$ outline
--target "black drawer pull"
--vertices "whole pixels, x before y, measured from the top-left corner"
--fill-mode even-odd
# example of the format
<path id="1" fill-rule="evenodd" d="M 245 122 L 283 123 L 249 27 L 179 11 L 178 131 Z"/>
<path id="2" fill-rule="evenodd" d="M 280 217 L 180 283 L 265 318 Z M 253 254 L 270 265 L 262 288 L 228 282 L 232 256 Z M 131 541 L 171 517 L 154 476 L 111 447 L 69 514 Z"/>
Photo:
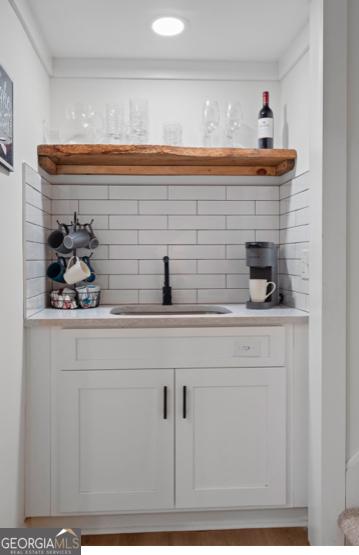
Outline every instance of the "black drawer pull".
<path id="1" fill-rule="evenodd" d="M 187 386 L 183 386 L 183 415 L 182 413 L 183 419 L 185 419 L 187 418 Z"/>
<path id="2" fill-rule="evenodd" d="M 164 386 L 163 389 L 163 419 L 167 419 L 167 386 Z"/>

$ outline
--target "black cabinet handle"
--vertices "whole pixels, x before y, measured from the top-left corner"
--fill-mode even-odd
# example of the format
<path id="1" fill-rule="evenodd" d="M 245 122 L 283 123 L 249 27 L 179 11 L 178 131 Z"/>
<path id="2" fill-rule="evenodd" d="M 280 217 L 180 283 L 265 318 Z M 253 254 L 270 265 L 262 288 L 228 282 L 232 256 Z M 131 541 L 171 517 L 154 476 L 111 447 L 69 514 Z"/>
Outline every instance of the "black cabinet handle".
<path id="1" fill-rule="evenodd" d="M 182 413 L 183 419 L 185 419 L 187 418 L 187 386 L 183 386 L 183 415 Z"/>
<path id="2" fill-rule="evenodd" d="M 163 419 L 167 419 L 167 386 L 164 386 L 163 389 Z"/>

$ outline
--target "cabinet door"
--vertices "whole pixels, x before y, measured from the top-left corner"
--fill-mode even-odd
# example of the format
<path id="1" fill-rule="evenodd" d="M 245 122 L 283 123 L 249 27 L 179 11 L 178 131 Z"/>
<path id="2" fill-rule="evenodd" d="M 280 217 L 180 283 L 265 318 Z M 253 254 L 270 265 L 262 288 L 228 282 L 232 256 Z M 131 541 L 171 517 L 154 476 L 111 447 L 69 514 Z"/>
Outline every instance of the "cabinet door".
<path id="1" fill-rule="evenodd" d="M 56 374 L 53 458 L 54 482 L 54 513 L 77 512 L 75 513 L 166 508 L 173 507 L 173 469 L 174 437 L 173 390 L 174 370 L 101 370 L 97 371 L 61 371 Z M 165 392 L 167 395 L 167 416 L 166 411 Z"/>
<path id="2" fill-rule="evenodd" d="M 252 368 L 228 369 L 196 369 L 176 370 L 177 407 L 176 412 L 176 507 L 213 507 L 279 505 L 286 503 L 286 377 L 284 368 Z"/>

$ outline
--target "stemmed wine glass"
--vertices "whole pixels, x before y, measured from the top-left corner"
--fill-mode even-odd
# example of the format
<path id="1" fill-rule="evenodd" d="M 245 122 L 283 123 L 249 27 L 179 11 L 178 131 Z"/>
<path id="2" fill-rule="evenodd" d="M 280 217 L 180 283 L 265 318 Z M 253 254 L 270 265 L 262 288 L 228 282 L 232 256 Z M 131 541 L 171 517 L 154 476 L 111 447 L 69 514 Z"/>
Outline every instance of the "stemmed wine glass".
<path id="1" fill-rule="evenodd" d="M 242 124 L 243 120 L 243 114 L 241 105 L 239 101 L 235 102 L 227 102 L 226 114 L 225 133 L 227 146 L 234 147 L 238 142 L 238 132 Z"/>
<path id="2" fill-rule="evenodd" d="M 219 126 L 220 120 L 220 114 L 219 105 L 217 101 L 207 99 L 204 104 L 203 111 L 204 145 L 207 147 L 214 146 L 215 140 L 216 132 Z"/>

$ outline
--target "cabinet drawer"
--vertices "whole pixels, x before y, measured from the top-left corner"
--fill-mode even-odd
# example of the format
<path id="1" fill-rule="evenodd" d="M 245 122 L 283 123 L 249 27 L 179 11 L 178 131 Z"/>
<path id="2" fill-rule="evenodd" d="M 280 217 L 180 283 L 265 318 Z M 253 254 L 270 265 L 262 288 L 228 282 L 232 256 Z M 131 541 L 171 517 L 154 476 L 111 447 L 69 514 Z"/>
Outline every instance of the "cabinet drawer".
<path id="1" fill-rule="evenodd" d="M 164 368 L 211 367 L 245 367 L 282 366 L 285 362 L 285 328 L 278 326 L 266 327 L 208 328 L 131 330 L 54 330 L 52 335 L 53 347 L 53 365 L 55 369 L 65 370 L 98 369 Z"/>

